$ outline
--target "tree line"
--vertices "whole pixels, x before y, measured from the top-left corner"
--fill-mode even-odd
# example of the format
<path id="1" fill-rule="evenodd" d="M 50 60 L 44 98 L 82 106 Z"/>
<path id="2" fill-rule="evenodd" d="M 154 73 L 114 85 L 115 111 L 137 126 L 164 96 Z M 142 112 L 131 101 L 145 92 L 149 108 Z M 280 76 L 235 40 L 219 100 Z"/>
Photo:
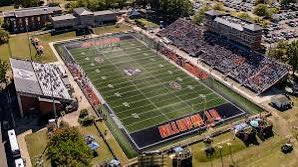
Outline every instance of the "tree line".
<path id="1" fill-rule="evenodd" d="M 91 10 L 91 11 L 104 10 L 110 9 L 112 8 L 116 9 L 117 8 L 121 8 L 129 6 L 139 6 L 145 8 L 149 5 L 153 10 L 158 11 L 162 14 L 163 14 L 171 18 L 175 18 L 189 16 L 193 14 L 193 7 L 192 3 L 188 0 L 133 0 L 135 1 L 127 0 L 76 0 L 78 1 L 73 1 L 68 3 L 66 6 L 71 12 L 74 8 L 81 7 L 85 7 Z"/>
<path id="2" fill-rule="evenodd" d="M 290 42 L 286 41 L 282 41 L 278 42 L 276 46 L 270 49 L 269 48 L 268 55 L 270 56 L 284 63 L 285 63 L 289 64 L 292 68 L 293 74 L 296 72 L 298 72 L 298 40 L 297 40 Z"/>

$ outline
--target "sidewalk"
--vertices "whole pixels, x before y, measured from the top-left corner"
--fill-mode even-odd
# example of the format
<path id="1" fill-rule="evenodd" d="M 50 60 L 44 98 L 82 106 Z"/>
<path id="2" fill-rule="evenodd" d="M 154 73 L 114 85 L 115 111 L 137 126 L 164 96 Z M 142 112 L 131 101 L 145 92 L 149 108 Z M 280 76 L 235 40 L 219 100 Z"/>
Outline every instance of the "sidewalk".
<path id="1" fill-rule="evenodd" d="M 33 165 L 31 163 L 30 157 L 27 146 L 25 139 L 25 136 L 31 134 L 32 132 L 32 130 L 28 130 L 22 133 L 17 136 L 17 140 L 21 151 L 21 156 L 24 160 L 25 158 L 26 163 L 26 167 L 32 167 Z"/>

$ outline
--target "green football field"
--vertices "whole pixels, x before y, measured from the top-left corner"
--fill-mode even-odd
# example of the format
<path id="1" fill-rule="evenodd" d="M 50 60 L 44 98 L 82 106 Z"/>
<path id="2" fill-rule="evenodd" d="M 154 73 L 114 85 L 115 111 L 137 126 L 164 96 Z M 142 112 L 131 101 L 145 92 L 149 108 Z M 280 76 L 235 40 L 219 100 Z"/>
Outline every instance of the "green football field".
<path id="1" fill-rule="evenodd" d="M 77 62 L 85 72 L 90 80 L 112 109 L 122 123 L 130 133 L 138 131 L 189 114 L 213 107 L 228 103 L 227 101 L 220 97 L 197 80 L 190 76 L 180 69 L 163 58 L 139 41 L 135 39 L 128 39 L 120 41 L 120 46 L 112 48 L 112 47 L 103 48 L 99 47 L 83 48 L 77 48 L 69 50 Z"/>

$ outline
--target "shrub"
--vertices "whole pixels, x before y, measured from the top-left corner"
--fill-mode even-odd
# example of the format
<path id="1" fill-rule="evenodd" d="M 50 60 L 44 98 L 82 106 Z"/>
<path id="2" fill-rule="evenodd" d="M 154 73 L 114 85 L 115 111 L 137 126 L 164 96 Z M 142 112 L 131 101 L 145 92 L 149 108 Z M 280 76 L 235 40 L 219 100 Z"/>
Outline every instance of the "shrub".
<path id="1" fill-rule="evenodd" d="M 79 121 L 82 126 L 89 126 L 93 124 L 95 120 L 95 117 L 91 115 L 87 115 L 89 116 L 85 116 L 85 117 L 80 119 L 80 121 Z"/>
<path id="2" fill-rule="evenodd" d="M 80 113 L 79 118 L 83 118 L 87 116 L 88 116 L 88 110 L 86 109 L 82 109 L 81 111 L 80 109 Z"/>

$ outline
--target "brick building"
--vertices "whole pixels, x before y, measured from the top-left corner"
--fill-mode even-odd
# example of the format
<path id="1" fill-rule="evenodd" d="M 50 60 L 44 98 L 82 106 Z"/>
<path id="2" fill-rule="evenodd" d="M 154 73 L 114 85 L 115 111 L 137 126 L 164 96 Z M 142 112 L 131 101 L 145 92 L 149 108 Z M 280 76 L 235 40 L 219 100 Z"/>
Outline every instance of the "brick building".
<path id="1" fill-rule="evenodd" d="M 61 72 L 61 68 L 54 64 L 41 64 L 33 62 L 14 59 L 10 59 L 14 80 L 19 107 L 21 117 L 22 116 L 33 113 L 42 114 L 47 114 L 53 112 L 53 101 L 57 111 L 66 109 L 64 107 L 71 106 L 77 107 L 74 105 L 75 99 L 71 96 L 70 89 L 66 85 L 63 77 L 63 72 Z"/>
<path id="2" fill-rule="evenodd" d="M 50 7 L 45 6 L 41 7 L 35 7 L 29 8 L 17 9 L 13 11 L 5 12 L 3 14 L 4 19 L 4 23 L 9 31 L 17 33 L 18 32 L 26 32 L 26 26 L 28 29 L 28 31 L 38 30 L 44 27 L 51 20 L 49 20 L 51 16 L 54 16 L 62 14 L 62 9 L 59 7 Z"/>
<path id="3" fill-rule="evenodd" d="M 107 23 L 116 22 L 117 20 L 116 16 L 120 13 L 118 12 L 117 12 L 109 10 L 92 12 L 85 8 L 78 8 L 74 9 L 73 14 L 70 14 L 53 17 L 50 18 L 53 25 L 55 29 L 59 29 L 72 28 L 76 29 L 79 28 L 83 28 L 94 27 L 102 25 Z"/>
<path id="4" fill-rule="evenodd" d="M 205 23 L 204 23 L 207 30 L 208 31 L 218 34 L 220 36 L 239 43 L 253 50 L 258 50 L 262 49 L 261 41 L 263 32 L 263 28 L 258 25 L 248 21 L 232 16 L 228 14 L 222 14 L 216 11 L 212 10 L 205 12 Z"/>

